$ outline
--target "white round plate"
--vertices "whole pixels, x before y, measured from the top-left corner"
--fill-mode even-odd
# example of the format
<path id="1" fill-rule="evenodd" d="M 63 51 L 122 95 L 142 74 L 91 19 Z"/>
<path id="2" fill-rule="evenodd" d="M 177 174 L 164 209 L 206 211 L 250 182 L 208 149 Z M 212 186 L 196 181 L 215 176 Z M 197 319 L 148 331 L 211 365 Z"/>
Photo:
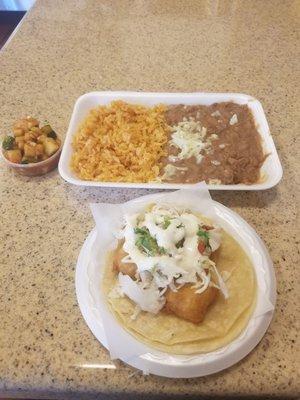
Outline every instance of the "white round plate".
<path id="1" fill-rule="evenodd" d="M 229 367 L 242 359 L 259 343 L 266 331 L 272 319 L 273 309 L 262 314 L 256 309 L 243 333 L 231 343 L 225 347 L 210 353 L 187 356 L 179 356 L 163 353 L 149 347 L 146 353 L 130 360 L 122 360 L 131 365 L 145 372 L 172 378 L 186 378 L 203 376 L 215 373 Z M 275 276 L 271 259 L 264 244 L 255 231 L 237 214 L 219 203 L 213 201 L 214 210 L 217 216 L 216 221 L 220 225 L 240 243 L 250 258 L 254 266 L 258 283 L 263 285 L 264 295 L 271 305 L 275 305 L 276 297 L 276 287 Z M 87 271 L 92 246 L 96 238 L 96 227 L 90 233 L 84 243 L 79 256 L 76 269 L 76 293 L 80 309 L 87 324 L 97 339 L 108 349 L 108 345 L 105 335 L 104 327 L 101 318 L 93 310 L 93 304 L 89 289 L 90 282 Z M 95 281 L 95 285 L 100 288 L 100 283 Z"/>

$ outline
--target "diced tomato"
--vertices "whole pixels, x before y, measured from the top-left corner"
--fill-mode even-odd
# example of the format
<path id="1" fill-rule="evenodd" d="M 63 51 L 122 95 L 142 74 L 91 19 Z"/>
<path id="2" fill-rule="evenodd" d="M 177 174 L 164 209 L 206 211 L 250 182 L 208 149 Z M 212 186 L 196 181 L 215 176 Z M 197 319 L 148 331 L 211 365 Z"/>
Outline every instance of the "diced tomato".
<path id="1" fill-rule="evenodd" d="M 202 225 L 202 228 L 206 230 L 211 230 L 214 228 L 212 226 L 204 225 Z"/>
<path id="2" fill-rule="evenodd" d="M 206 248 L 205 243 L 203 241 L 199 241 L 198 246 L 198 251 L 202 254 L 203 254 Z"/>

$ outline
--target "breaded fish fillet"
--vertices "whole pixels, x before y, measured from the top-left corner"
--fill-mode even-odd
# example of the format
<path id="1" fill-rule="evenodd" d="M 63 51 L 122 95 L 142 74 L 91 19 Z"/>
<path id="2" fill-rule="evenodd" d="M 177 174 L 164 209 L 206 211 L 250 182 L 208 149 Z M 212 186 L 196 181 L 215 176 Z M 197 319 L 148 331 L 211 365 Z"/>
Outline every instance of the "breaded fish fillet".
<path id="1" fill-rule="evenodd" d="M 167 313 L 172 313 L 181 318 L 196 324 L 202 322 L 206 314 L 208 308 L 214 301 L 218 293 L 217 289 L 213 287 L 208 287 L 202 294 L 197 294 L 191 284 L 186 284 L 175 292 L 169 289 L 165 292 L 166 302 L 164 309 Z M 123 240 L 118 246 L 114 253 L 113 262 L 113 268 L 117 271 L 129 276 L 134 280 L 137 269 L 136 264 L 132 263 L 125 263 L 121 260 L 128 254 L 123 249 Z"/>
<path id="2" fill-rule="evenodd" d="M 118 246 L 114 253 L 113 262 L 113 266 L 114 270 L 115 270 L 124 274 L 124 275 L 128 275 L 133 279 L 135 278 L 135 274 L 137 269 L 136 264 L 132 263 L 125 263 L 121 260 L 128 255 L 123 249 L 123 240 Z"/>
<path id="3" fill-rule="evenodd" d="M 207 311 L 208 307 L 212 304 L 216 297 L 219 290 L 213 287 L 209 287 L 203 292 L 199 294 L 195 292 L 195 290 L 191 284 L 186 284 L 175 292 L 169 289 L 165 293 L 166 299 L 165 310 L 170 313 L 173 313 L 177 316 L 184 319 L 197 324 L 203 321 Z"/>

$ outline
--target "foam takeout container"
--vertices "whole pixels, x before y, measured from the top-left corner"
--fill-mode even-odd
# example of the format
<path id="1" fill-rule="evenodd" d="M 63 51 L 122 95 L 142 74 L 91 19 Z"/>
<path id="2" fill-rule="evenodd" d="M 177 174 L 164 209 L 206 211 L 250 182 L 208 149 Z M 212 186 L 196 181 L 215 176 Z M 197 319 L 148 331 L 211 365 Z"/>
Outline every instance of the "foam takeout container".
<path id="1" fill-rule="evenodd" d="M 105 182 L 83 180 L 78 178 L 70 168 L 70 163 L 72 152 L 72 139 L 79 125 L 91 109 L 99 105 L 105 105 L 114 100 L 123 100 L 127 102 L 150 106 L 160 103 L 168 105 L 177 104 L 196 105 L 209 105 L 218 102 L 226 102 L 230 101 L 240 104 L 247 104 L 253 115 L 258 131 L 261 136 L 264 151 L 268 156 L 261 168 L 261 177 L 260 182 L 251 185 L 239 184 L 220 185 L 214 184 L 207 185 L 209 190 L 263 190 L 268 189 L 276 185 L 280 180 L 282 176 L 282 168 L 269 128 L 261 103 L 256 99 L 248 95 L 236 93 L 159 93 L 115 91 L 93 92 L 87 93 L 78 98 L 74 107 L 59 163 L 59 172 L 63 179 L 72 184 L 84 186 L 138 188 L 167 189 L 177 189 L 190 188 L 194 186 L 190 184 L 158 183 L 151 182 L 145 183 Z"/>

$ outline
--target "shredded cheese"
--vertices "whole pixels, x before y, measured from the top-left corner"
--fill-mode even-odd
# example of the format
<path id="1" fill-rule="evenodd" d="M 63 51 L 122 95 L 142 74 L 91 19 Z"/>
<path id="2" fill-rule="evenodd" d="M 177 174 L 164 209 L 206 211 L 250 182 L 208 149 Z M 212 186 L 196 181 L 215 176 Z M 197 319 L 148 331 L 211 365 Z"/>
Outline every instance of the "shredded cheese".
<path id="1" fill-rule="evenodd" d="M 203 158 L 202 151 L 208 147 L 209 147 L 209 143 L 206 139 L 207 128 L 202 127 L 200 122 L 190 118 L 189 120 L 183 121 L 176 125 L 171 128 L 172 132 L 170 144 L 174 146 L 180 150 L 179 154 L 172 157 L 172 161 L 182 160 L 190 158 L 195 156 L 197 164 L 201 162 Z"/>
<path id="2" fill-rule="evenodd" d="M 161 178 L 161 179 L 165 179 L 167 180 L 173 177 L 177 171 L 181 171 L 183 173 L 189 169 L 186 167 L 178 167 L 174 165 L 170 164 L 167 164 L 164 169 L 164 173 Z"/>
<path id="3" fill-rule="evenodd" d="M 216 117 L 221 117 L 221 115 L 220 111 L 217 110 L 211 114 L 211 116 Z"/>
<path id="4" fill-rule="evenodd" d="M 221 180 L 219 179 L 209 179 L 209 182 L 207 182 L 211 185 L 220 185 L 221 184 Z"/>
<path id="5" fill-rule="evenodd" d="M 237 123 L 238 121 L 237 115 L 235 113 L 231 118 L 229 122 L 230 125 L 233 125 Z"/>
<path id="6" fill-rule="evenodd" d="M 212 160 L 211 163 L 212 164 L 216 166 L 222 165 L 221 164 L 221 162 L 217 160 Z"/>

